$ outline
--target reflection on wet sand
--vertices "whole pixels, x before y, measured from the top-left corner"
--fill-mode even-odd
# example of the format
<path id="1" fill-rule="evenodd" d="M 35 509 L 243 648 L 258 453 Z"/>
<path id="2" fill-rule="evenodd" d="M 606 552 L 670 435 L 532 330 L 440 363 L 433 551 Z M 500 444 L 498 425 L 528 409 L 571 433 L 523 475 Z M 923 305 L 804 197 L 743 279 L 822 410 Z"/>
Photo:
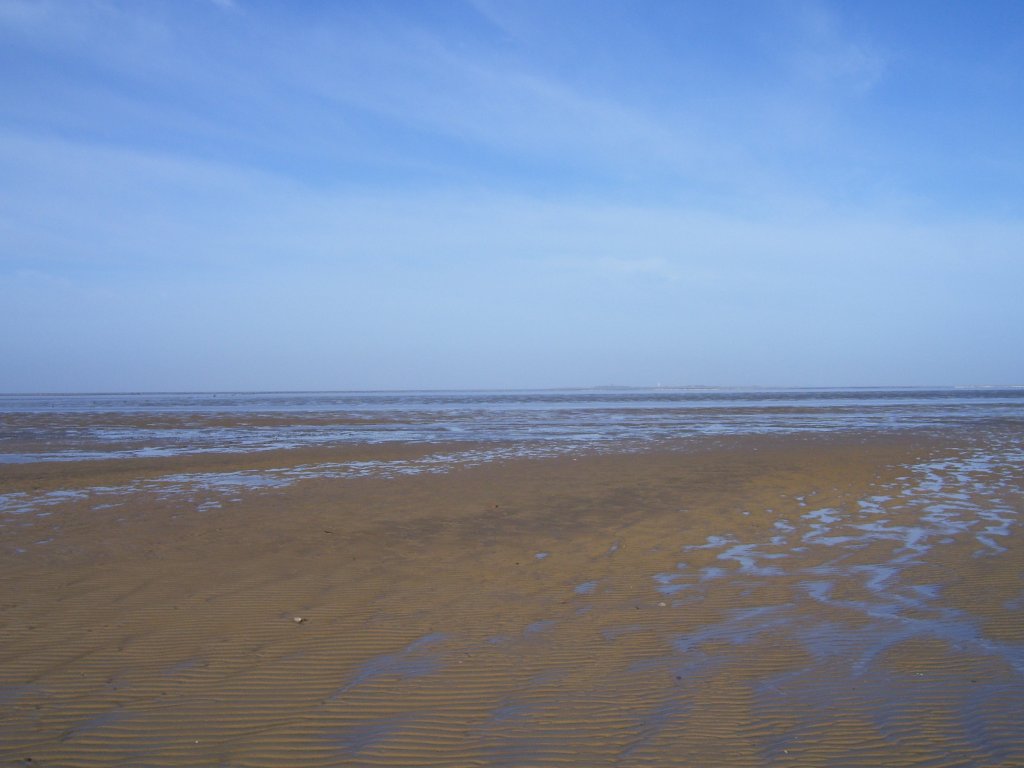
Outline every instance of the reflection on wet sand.
<path id="1" fill-rule="evenodd" d="M 690 437 L 753 434 L 817 433 L 966 427 L 1019 417 L 1024 404 L 1024 389 L 884 389 L 709 390 L 669 389 L 631 389 L 463 392 L 237 393 L 104 395 L 0 395 L 0 463 L 148 458 L 358 446 L 467 444 L 503 448 L 507 458 L 509 445 L 536 457 L 579 450 L 643 448 Z"/>
<path id="2" fill-rule="evenodd" d="M 329 461 L 226 471 L 153 471 L 125 482 L 59 488 L 59 468 L 31 475 L 39 490 L 9 481 L 2 490 L 3 578 L 7 584 L 0 649 L 0 760 L 24 765 L 793 765 L 1024 765 L 1024 583 L 1021 579 L 1024 454 L 1017 431 L 1005 426 L 943 434 L 720 438 L 680 450 L 513 458 L 493 455 L 486 446 L 384 459 Z"/>

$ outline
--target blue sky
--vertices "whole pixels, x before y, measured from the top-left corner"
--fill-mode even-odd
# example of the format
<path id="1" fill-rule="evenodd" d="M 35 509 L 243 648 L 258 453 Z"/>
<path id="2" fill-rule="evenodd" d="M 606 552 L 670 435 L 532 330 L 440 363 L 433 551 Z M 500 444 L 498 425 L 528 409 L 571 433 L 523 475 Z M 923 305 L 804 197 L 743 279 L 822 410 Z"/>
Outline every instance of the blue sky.
<path id="1" fill-rule="evenodd" d="M 683 384 L 832 386 L 1024 383 L 1024 4 L 1017 2 L 643 2 L 482 0 L 362 2 L 0 0 L 0 387 L 0 391 L 449 388 Z"/>

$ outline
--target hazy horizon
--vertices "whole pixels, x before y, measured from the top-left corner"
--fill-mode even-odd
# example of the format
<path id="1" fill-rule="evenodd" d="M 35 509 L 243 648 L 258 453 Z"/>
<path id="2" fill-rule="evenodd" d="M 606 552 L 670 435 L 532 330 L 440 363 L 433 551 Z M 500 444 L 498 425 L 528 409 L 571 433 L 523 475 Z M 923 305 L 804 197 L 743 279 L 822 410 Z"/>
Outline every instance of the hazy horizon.
<path id="1" fill-rule="evenodd" d="M 841 391 L 885 391 L 889 392 L 908 391 L 995 391 L 1024 389 L 1024 384 L 990 384 L 956 385 L 931 384 L 915 385 L 860 385 L 838 386 L 764 385 L 627 385 L 606 384 L 602 385 L 575 385 L 544 387 L 523 387 L 445 388 L 341 389 L 269 390 L 247 389 L 203 390 L 148 390 L 46 391 L 0 392 L 0 397 L 123 396 L 150 396 L 215 395 L 340 394 L 467 393 L 515 393 L 627 391 L 646 392 L 653 391 L 736 392 Z"/>
<path id="2" fill-rule="evenodd" d="M 649 3 L 460 0 L 414 3 L 287 3 L 251 0 L 117 2 L 0 0 L 0 323 L 0 393 L 493 390 L 655 386 L 753 388 L 1014 386 L 1024 380 L 1024 300 L 1024 114 L 1024 5 L 1014 2 L 807 2 Z"/>

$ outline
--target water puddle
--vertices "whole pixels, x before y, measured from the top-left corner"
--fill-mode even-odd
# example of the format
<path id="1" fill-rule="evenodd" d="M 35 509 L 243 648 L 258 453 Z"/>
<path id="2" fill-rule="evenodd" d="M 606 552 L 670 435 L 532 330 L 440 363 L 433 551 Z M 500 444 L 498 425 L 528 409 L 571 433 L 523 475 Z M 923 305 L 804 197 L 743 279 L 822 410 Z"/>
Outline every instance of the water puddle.
<path id="1" fill-rule="evenodd" d="M 574 588 L 574 592 L 578 595 L 589 595 L 594 593 L 599 583 L 597 580 L 593 580 L 579 584 Z"/>
<path id="2" fill-rule="evenodd" d="M 652 577 L 659 595 L 689 589 L 690 601 L 702 599 L 706 583 L 731 578 L 766 584 L 781 578 L 793 594 L 793 603 L 734 612 L 724 620 L 675 639 L 675 649 L 699 666 L 701 645 L 716 642 L 742 646 L 772 631 L 789 635 L 817 660 L 815 665 L 828 665 L 832 675 L 843 665 L 849 678 L 873 674 L 875 661 L 907 640 L 938 641 L 953 654 L 990 658 L 1024 677 L 1024 646 L 986 638 L 979 619 L 943 604 L 940 585 L 910 582 L 904 574 L 909 567 L 928 563 L 929 552 L 968 538 L 976 543 L 974 557 L 991 556 L 1007 551 L 1002 542 L 1020 522 L 1019 515 L 1003 497 L 1004 492 L 1019 492 L 1016 478 L 1024 453 L 1014 441 L 997 444 L 996 455 L 966 453 L 910 466 L 892 487 L 885 487 L 846 508 L 812 507 L 805 496 L 796 500 L 804 509 L 798 521 L 776 520 L 766 542 L 740 542 L 729 536 L 708 536 L 705 543 L 684 548 L 688 550 L 720 550 L 716 559 L 736 564 L 735 570 L 710 565 L 697 572 L 656 573 Z M 851 555 L 880 542 L 891 544 L 882 562 L 860 563 Z M 794 571 L 785 567 L 787 555 L 800 550 L 820 563 Z M 796 610 L 802 599 L 827 607 L 829 612 Z M 1024 595 L 1007 602 L 1011 611 L 1024 605 Z M 795 535 L 802 546 L 786 550 L 786 542 Z"/>
<path id="3" fill-rule="evenodd" d="M 154 494 L 158 499 L 194 503 L 199 511 L 210 511 L 241 500 L 241 493 L 256 493 L 288 487 L 305 479 L 353 479 L 371 477 L 386 479 L 424 474 L 443 474 L 460 467 L 472 467 L 495 461 L 519 458 L 548 458 L 568 451 L 555 448 L 539 450 L 529 446 L 499 448 L 434 454 L 407 460 L 334 462 L 302 465 L 276 469 L 223 472 L 179 473 L 137 481 L 119 486 L 95 486 L 81 489 L 48 491 L 37 493 L 17 492 L 0 495 L 0 526 L 4 516 L 45 515 L 47 511 L 65 504 L 91 501 L 94 510 L 108 509 L 123 504 L 123 499 L 139 493 Z M 539 558 L 548 555 L 539 552 Z"/>
<path id="4" fill-rule="evenodd" d="M 328 699 L 333 701 L 360 686 L 384 677 L 390 677 L 402 679 L 420 677 L 432 674 L 441 670 L 443 666 L 442 656 L 436 647 L 448 638 L 443 633 L 432 633 L 414 641 L 397 653 L 378 656 L 363 664 L 347 683 Z"/>

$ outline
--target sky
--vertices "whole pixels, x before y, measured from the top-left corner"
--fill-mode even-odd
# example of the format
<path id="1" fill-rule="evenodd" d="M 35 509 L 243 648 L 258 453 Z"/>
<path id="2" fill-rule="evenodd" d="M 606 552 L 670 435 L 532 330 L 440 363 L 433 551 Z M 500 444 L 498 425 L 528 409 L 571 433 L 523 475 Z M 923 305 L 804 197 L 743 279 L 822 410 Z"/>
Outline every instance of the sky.
<path id="1" fill-rule="evenodd" d="M 544 388 L 605 385 L 895 386 L 1024 384 L 1024 2 L 773 2 L 506 0 L 295 2 L 260 0 L 0 0 L 0 392 Z"/>

